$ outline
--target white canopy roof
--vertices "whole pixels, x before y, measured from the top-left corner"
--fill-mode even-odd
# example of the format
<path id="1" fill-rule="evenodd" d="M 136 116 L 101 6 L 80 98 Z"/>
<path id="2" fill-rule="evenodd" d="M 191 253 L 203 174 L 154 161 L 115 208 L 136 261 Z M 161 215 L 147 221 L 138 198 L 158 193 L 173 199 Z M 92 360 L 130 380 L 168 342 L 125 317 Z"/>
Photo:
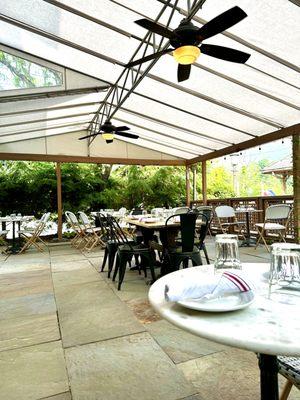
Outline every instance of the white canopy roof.
<path id="1" fill-rule="evenodd" d="M 8 90 L 0 92 L 0 153 L 60 155 L 138 160 L 189 160 L 299 123 L 300 66 L 300 7 L 288 0 L 242 0 L 237 3 L 249 16 L 228 31 L 210 39 L 208 43 L 228 46 L 248 52 L 252 55 L 245 65 L 231 63 L 202 55 L 193 66 L 190 79 L 181 83 L 177 82 L 175 61 L 168 55 L 161 58 L 116 114 L 113 121 L 131 127 L 131 131 L 141 137 L 137 140 L 121 138 L 108 145 L 98 136 L 88 148 L 87 141 L 78 141 L 79 137 L 84 135 L 109 86 L 114 83 L 144 36 L 146 31 L 133 22 L 144 17 L 155 19 L 165 1 L 161 0 L 91 0 L 87 1 L 75 0 L 44 1 L 40 0 L 0 0 L 0 50 L 25 58 L 62 72 L 65 79 L 61 88 L 43 88 Z M 198 26 L 237 4 L 232 0 L 206 0 L 193 22 Z M 179 0 L 178 5 L 181 13 L 177 10 L 169 26 L 175 29 L 182 18 L 187 6 L 187 0 Z M 143 64 L 142 71 L 148 65 Z"/>

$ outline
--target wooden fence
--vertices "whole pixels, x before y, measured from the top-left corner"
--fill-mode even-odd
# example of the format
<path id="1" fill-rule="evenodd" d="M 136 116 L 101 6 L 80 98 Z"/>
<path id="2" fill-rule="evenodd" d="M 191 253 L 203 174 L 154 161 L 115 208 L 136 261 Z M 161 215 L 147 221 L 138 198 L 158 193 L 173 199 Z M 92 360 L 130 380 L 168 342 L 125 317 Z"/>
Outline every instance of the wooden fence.
<path id="1" fill-rule="evenodd" d="M 264 210 L 260 213 L 250 213 L 249 217 L 250 219 L 250 228 L 251 234 L 255 235 L 257 231 L 254 225 L 259 222 L 263 222 L 265 217 L 265 211 L 268 206 L 276 204 L 288 204 L 293 206 L 293 195 L 285 195 L 281 196 L 252 197 L 231 198 L 219 199 L 208 199 L 206 204 L 214 208 L 220 205 L 229 205 L 235 209 L 242 208 L 253 208 L 259 210 Z M 294 224 L 293 211 L 289 221 L 287 232 L 287 238 L 291 240 L 295 240 L 294 229 Z M 211 226 L 213 232 L 218 232 L 219 230 L 217 220 L 214 215 Z M 237 219 L 241 221 L 245 220 L 245 214 L 237 211 L 236 212 Z M 191 207 L 204 204 L 202 201 L 191 201 Z"/>

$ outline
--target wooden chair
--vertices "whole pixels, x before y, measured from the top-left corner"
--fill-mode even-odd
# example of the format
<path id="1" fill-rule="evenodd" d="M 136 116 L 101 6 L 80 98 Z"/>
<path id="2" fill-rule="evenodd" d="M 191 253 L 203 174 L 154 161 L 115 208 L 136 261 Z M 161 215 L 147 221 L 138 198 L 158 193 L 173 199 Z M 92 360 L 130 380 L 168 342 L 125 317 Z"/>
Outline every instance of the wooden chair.
<path id="1" fill-rule="evenodd" d="M 65 213 L 67 221 L 75 233 L 74 237 L 71 241 L 71 243 L 74 247 L 79 248 L 83 243 L 85 247 L 85 245 L 87 242 L 87 236 L 85 232 L 85 228 L 79 222 L 75 214 L 69 211 L 66 211 Z"/>
<path id="2" fill-rule="evenodd" d="M 237 234 L 242 236 L 245 240 L 246 239 L 242 231 L 242 230 L 245 226 L 245 222 L 241 221 L 238 221 L 234 210 L 232 207 L 226 205 L 222 205 L 215 208 L 215 213 L 221 230 L 224 234 L 229 232 L 229 230 L 232 226 L 232 228 L 236 227 L 238 232 L 237 233 Z"/>
<path id="3" fill-rule="evenodd" d="M 290 215 L 292 209 L 290 205 L 286 204 L 275 204 L 277 205 L 272 205 L 267 208 L 265 214 L 265 221 L 262 223 L 258 223 L 254 225 L 257 227 L 258 233 L 258 239 L 256 243 L 255 249 L 256 249 L 261 240 L 262 240 L 268 252 L 270 252 L 270 249 L 266 241 L 264 236 L 266 231 L 276 232 L 278 235 L 276 239 L 277 242 L 285 241 L 285 236 Z"/>
<path id="4" fill-rule="evenodd" d="M 282 356 L 278 356 L 279 373 L 284 376 L 287 380 L 280 397 L 280 400 L 287 400 L 293 385 L 299 389 L 300 389 L 300 358 Z"/>
<path id="5" fill-rule="evenodd" d="M 43 249 L 38 242 L 40 242 L 44 245 L 47 246 L 40 236 L 42 233 L 47 223 L 50 216 L 50 212 L 47 213 L 46 212 L 38 222 L 35 228 L 31 229 L 27 229 L 19 230 L 18 232 L 21 238 L 25 239 L 25 243 L 24 245 L 19 252 L 19 254 L 30 248 L 31 246 L 35 246 L 39 251 L 43 252 Z"/>
<path id="6" fill-rule="evenodd" d="M 91 251 L 95 246 L 100 245 L 105 248 L 105 244 L 101 238 L 102 238 L 103 234 L 102 228 L 93 226 L 88 217 L 84 212 L 80 211 L 79 216 L 84 226 L 84 231 L 86 235 L 87 239 L 86 245 L 84 246 L 83 250 Z"/>

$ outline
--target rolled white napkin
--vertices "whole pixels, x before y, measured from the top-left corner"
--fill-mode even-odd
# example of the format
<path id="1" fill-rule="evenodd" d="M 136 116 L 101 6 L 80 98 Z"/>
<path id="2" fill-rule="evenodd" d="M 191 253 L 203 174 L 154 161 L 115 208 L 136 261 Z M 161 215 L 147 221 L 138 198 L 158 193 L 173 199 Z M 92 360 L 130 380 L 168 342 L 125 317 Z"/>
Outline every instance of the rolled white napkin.
<path id="1" fill-rule="evenodd" d="M 218 280 L 217 276 L 212 276 L 205 279 L 205 282 L 195 282 L 195 279 L 191 279 L 172 283 L 172 285 L 165 285 L 165 299 L 168 301 L 180 301 L 190 299 L 199 299 L 208 300 L 239 292 L 244 292 L 252 290 L 253 286 L 243 274 L 230 271 L 225 271 Z"/>

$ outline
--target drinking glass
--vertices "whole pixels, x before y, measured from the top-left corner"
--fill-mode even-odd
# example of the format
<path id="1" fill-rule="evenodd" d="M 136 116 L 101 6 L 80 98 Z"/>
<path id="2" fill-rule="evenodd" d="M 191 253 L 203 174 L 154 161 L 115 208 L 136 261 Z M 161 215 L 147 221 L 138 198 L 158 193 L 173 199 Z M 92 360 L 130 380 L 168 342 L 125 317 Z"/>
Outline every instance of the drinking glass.
<path id="1" fill-rule="evenodd" d="M 240 261 L 238 243 L 238 239 L 237 235 L 222 234 L 220 235 L 216 235 L 216 240 L 215 245 L 216 253 L 214 265 L 215 271 L 216 272 L 223 269 L 241 269 L 242 265 Z"/>
<path id="2" fill-rule="evenodd" d="M 272 286 L 276 286 L 278 288 L 292 289 L 300 291 L 300 245 L 291 243 L 276 243 L 271 246 L 271 258 L 269 280 L 269 297 L 270 297 Z"/>

